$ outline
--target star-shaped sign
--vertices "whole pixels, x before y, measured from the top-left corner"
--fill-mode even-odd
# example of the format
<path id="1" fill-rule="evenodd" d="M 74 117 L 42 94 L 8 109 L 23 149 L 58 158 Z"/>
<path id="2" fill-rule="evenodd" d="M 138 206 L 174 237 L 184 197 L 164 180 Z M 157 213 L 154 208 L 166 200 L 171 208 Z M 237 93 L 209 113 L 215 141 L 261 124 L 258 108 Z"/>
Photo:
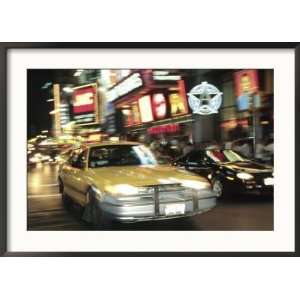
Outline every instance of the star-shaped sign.
<path id="1" fill-rule="evenodd" d="M 187 95 L 189 96 L 188 101 L 190 106 L 194 113 L 205 115 L 213 114 L 214 113 L 218 113 L 218 109 L 220 108 L 222 102 L 222 98 L 221 96 L 223 93 L 218 90 L 215 86 L 206 82 L 202 82 L 201 84 L 194 87 Z"/>

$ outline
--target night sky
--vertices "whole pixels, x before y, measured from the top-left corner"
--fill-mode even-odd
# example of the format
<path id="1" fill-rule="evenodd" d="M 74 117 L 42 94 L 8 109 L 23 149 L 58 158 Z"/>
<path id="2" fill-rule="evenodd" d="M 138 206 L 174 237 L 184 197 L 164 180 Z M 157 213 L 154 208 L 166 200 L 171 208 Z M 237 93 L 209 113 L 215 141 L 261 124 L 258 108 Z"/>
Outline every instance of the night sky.
<path id="1" fill-rule="evenodd" d="M 51 129 L 51 117 L 49 113 L 53 108 L 53 102 L 47 102 L 46 100 L 52 97 L 52 90 L 50 86 L 47 90 L 41 88 L 47 82 L 52 81 L 53 77 L 53 74 L 52 70 L 28 70 L 27 73 L 27 120 L 28 124 L 27 129 L 28 138 L 36 135 L 42 130 L 48 129 L 47 130 Z"/>
<path id="2" fill-rule="evenodd" d="M 54 102 L 47 102 L 48 99 L 53 99 L 53 84 L 46 89 L 42 89 L 45 83 L 49 82 L 63 84 L 75 84 L 75 79 L 73 75 L 75 71 L 74 69 L 28 69 L 27 72 L 27 117 L 28 123 L 27 130 L 28 138 L 32 137 L 38 134 L 43 130 L 50 130 L 52 125 L 51 122 L 51 117 L 48 113 L 54 109 Z"/>

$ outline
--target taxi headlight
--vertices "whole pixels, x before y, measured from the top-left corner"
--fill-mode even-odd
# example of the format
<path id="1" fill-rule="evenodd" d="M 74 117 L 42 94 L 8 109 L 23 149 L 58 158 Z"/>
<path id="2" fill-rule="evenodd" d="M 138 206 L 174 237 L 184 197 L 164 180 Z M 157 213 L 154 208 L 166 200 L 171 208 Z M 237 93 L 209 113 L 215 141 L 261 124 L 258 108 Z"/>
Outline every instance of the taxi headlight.
<path id="1" fill-rule="evenodd" d="M 210 185 L 208 182 L 204 182 L 192 180 L 182 180 L 181 183 L 181 185 L 187 188 L 189 188 L 197 190 L 207 189 L 211 186 Z"/>
<path id="2" fill-rule="evenodd" d="M 239 172 L 241 173 L 237 173 L 237 177 L 240 179 L 245 180 L 250 180 L 254 178 L 253 175 L 250 174 L 245 172 Z"/>
<path id="3" fill-rule="evenodd" d="M 116 204 L 117 202 L 117 198 L 113 195 L 109 193 L 105 192 L 101 192 L 99 189 L 94 186 L 92 188 L 93 194 L 96 200 L 102 203 L 112 204 Z"/>
<path id="4" fill-rule="evenodd" d="M 106 187 L 106 191 L 112 195 L 128 196 L 135 195 L 139 194 L 139 188 L 136 187 L 128 184 L 117 184 L 119 185 L 115 185 Z"/>

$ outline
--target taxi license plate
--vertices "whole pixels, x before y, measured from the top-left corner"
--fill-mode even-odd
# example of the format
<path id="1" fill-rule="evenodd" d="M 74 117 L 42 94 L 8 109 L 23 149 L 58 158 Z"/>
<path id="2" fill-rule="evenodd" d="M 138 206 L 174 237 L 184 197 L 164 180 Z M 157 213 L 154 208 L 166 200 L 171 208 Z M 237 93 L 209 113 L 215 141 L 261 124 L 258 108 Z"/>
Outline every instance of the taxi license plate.
<path id="1" fill-rule="evenodd" d="M 267 185 L 274 185 L 274 183 L 273 178 L 265 178 L 264 180 L 264 184 Z"/>
<path id="2" fill-rule="evenodd" d="M 166 216 L 173 215 L 180 215 L 185 213 L 185 204 L 183 203 L 180 203 L 176 204 L 167 204 L 165 207 L 165 214 Z"/>

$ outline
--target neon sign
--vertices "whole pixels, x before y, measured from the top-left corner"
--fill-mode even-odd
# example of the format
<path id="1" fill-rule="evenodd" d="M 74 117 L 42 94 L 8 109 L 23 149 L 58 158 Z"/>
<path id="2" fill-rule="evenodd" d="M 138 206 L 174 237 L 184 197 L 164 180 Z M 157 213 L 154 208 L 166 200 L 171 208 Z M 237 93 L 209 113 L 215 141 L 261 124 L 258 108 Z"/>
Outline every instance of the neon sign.
<path id="1" fill-rule="evenodd" d="M 169 95 L 170 106 L 170 110 L 171 116 L 175 116 L 180 115 L 187 113 L 187 108 L 184 100 L 179 93 L 173 93 Z"/>
<path id="2" fill-rule="evenodd" d="M 132 74 L 124 80 L 106 92 L 107 101 L 110 102 L 115 100 L 120 97 L 125 95 L 138 88 L 142 86 L 143 86 L 143 80 L 141 74 L 137 72 Z"/>
<path id="3" fill-rule="evenodd" d="M 153 115 L 152 110 L 151 99 L 149 95 L 148 95 L 141 97 L 138 102 L 139 104 L 139 108 L 141 120 L 144 123 L 153 121 Z"/>
<path id="4" fill-rule="evenodd" d="M 154 127 L 152 127 L 147 130 L 148 134 L 155 135 L 165 133 L 174 133 L 179 132 L 180 129 L 179 124 L 175 123 L 176 124 L 170 124 L 162 125 Z"/>
<path id="5" fill-rule="evenodd" d="M 188 94 L 188 101 L 193 113 L 203 115 L 208 115 L 218 113 L 218 109 L 219 109 L 222 103 L 222 97 L 221 97 L 223 93 L 219 91 L 219 89 L 213 85 L 206 82 L 202 82 L 202 83 L 192 88 Z"/>
<path id="6" fill-rule="evenodd" d="M 155 119 L 162 119 L 166 117 L 167 111 L 167 105 L 165 97 L 162 93 L 158 93 L 160 94 L 154 94 L 152 100 L 152 104 L 153 112 Z"/>

